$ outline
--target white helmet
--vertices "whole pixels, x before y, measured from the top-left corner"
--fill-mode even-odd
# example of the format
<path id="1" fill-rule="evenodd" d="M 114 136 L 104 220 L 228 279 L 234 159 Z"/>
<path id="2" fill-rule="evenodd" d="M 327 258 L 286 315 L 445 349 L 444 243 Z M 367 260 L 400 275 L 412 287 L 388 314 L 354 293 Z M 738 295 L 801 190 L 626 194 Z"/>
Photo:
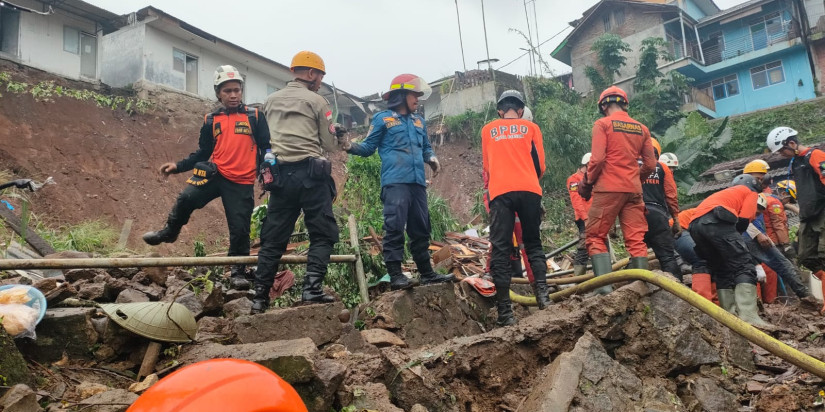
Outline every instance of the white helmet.
<path id="1" fill-rule="evenodd" d="M 663 154 L 659 157 L 659 161 L 663 163 L 670 168 L 678 168 L 679 164 L 678 158 L 677 157 L 674 153 L 668 152 Z"/>
<path id="2" fill-rule="evenodd" d="M 533 116 L 532 112 L 529 107 L 525 106 L 523 110 L 523 112 L 522 119 L 527 120 L 532 122 L 533 120 Z"/>
<path id="3" fill-rule="evenodd" d="M 584 155 L 583 156 L 581 160 L 581 165 L 587 165 L 589 162 L 591 157 L 591 153 L 589 152 Z"/>
<path id="4" fill-rule="evenodd" d="M 757 199 L 757 206 L 762 209 L 766 209 L 767 207 L 767 195 L 764 193 L 759 193 Z"/>
<path id="5" fill-rule="evenodd" d="M 782 126 L 775 128 L 768 134 L 767 139 L 767 146 L 772 153 L 775 153 L 785 146 L 785 143 L 788 138 L 793 137 L 798 135 L 797 131 L 789 127 Z"/>
<path id="6" fill-rule="evenodd" d="M 214 88 L 217 93 L 221 85 L 222 84 L 228 81 L 239 81 L 242 85 L 244 81 L 241 74 L 234 66 L 228 65 L 222 65 L 217 68 L 214 75 Z"/>

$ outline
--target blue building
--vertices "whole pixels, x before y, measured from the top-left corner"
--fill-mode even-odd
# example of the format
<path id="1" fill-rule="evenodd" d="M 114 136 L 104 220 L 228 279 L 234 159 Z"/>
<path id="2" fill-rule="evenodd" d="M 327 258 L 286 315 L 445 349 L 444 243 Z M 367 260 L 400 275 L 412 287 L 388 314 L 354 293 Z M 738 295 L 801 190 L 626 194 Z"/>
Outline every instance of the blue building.
<path id="1" fill-rule="evenodd" d="M 685 110 L 697 110 L 709 117 L 721 117 L 749 112 L 816 97 L 814 78 L 814 61 L 805 40 L 806 21 L 803 3 L 792 0 L 752 0 L 722 11 L 710 0 L 647 1 L 637 0 L 603 0 L 588 11 L 565 41 L 552 54 L 559 60 L 572 65 L 576 82 L 575 51 L 588 50 L 587 39 L 577 34 L 587 31 L 581 24 L 589 25 L 590 40 L 597 38 L 591 26 L 598 26 L 598 19 L 588 18 L 595 14 L 613 14 L 618 9 L 625 16 L 646 12 L 646 27 L 627 30 L 608 30 L 604 23 L 602 33 L 609 31 L 619 34 L 634 50 L 629 54 L 638 54 L 638 44 L 643 38 L 657 36 L 665 38 L 674 61 L 662 62 L 660 69 L 664 72 L 676 70 L 693 79 L 694 88 L 685 99 Z M 628 56 L 628 73 L 617 81 L 618 85 L 632 90 L 635 68 L 633 56 Z M 651 14 L 657 15 L 659 24 L 653 24 Z M 658 12 L 651 13 L 651 6 Z M 579 84 L 573 83 L 579 91 Z"/>

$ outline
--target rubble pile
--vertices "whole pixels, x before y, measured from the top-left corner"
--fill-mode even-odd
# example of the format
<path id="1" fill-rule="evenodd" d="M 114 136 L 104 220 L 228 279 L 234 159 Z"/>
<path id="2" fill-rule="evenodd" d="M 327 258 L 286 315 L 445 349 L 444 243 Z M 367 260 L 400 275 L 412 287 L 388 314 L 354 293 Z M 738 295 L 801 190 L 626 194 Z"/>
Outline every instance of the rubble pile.
<path id="1" fill-rule="evenodd" d="M 398 411 L 603 411 L 628 410 L 687 411 L 758 410 L 816 410 L 824 382 L 753 345 L 671 294 L 637 281 L 604 296 L 574 297 L 542 311 L 517 306 L 518 325 L 495 328 L 495 304 L 464 283 L 433 285 L 382 294 L 370 302 L 348 310 L 341 303 L 298 306 L 248 316 L 249 291 L 226 290 L 219 278 L 212 291 L 194 291 L 186 284 L 197 276 L 183 269 L 79 269 L 34 283 L 50 300 L 46 316 L 37 327 L 37 339 L 11 339 L 0 331 L 0 367 L 4 380 L 0 410 L 40 411 L 45 404 L 50 411 L 124 411 L 141 393 L 175 369 L 203 360 L 225 357 L 250 360 L 271 369 L 295 387 L 311 411 L 337 411 L 349 405 L 359 410 Z M 186 306 L 197 320 L 198 331 L 193 343 L 164 343 L 159 357 L 145 373 L 141 366 L 152 341 L 121 328 L 94 303 L 175 301 Z M 767 317 L 776 324 L 788 326 L 773 336 L 820 359 L 825 358 L 821 345 L 825 322 L 815 313 L 782 304 L 766 305 Z M 487 248 L 468 235 L 452 235 L 441 248 L 449 250 L 453 270 L 471 272 Z M 26 278 L 8 278 L 0 283 L 26 283 Z"/>

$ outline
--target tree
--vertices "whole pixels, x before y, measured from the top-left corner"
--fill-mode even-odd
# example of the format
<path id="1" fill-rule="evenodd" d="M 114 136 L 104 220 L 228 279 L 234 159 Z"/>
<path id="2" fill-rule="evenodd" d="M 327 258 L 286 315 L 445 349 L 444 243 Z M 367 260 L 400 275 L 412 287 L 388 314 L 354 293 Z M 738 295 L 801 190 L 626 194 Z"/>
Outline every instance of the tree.
<path id="1" fill-rule="evenodd" d="M 586 76 L 597 93 L 602 90 L 613 84 L 615 80 L 615 75 L 620 74 L 619 70 L 626 65 L 626 58 L 622 53 L 632 51 L 629 45 L 621 39 L 618 35 L 611 33 L 605 33 L 596 40 L 590 48 L 597 53 L 597 59 L 600 70 L 592 66 L 585 66 L 585 73 Z"/>
<path id="2" fill-rule="evenodd" d="M 658 69 L 660 60 L 669 61 L 673 59 L 665 49 L 666 43 L 664 39 L 651 37 L 643 40 L 640 50 L 640 57 L 634 82 L 634 93 L 631 103 L 630 111 L 633 117 L 647 126 L 653 131 L 661 134 L 680 120 L 684 115 L 681 111 L 684 95 L 688 92 L 691 79 L 676 71 L 670 71 L 665 75 Z"/>

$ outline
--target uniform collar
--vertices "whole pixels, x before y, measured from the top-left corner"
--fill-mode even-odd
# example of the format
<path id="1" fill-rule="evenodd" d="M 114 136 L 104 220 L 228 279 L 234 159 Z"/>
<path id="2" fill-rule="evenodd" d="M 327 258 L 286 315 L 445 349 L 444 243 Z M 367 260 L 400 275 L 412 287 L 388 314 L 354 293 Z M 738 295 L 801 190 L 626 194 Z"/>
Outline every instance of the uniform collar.
<path id="1" fill-rule="evenodd" d="M 227 114 L 242 113 L 246 112 L 246 105 L 242 103 L 241 103 L 236 110 L 235 110 L 230 113 L 228 109 L 224 106 L 223 105 L 213 112 L 213 114 Z"/>

